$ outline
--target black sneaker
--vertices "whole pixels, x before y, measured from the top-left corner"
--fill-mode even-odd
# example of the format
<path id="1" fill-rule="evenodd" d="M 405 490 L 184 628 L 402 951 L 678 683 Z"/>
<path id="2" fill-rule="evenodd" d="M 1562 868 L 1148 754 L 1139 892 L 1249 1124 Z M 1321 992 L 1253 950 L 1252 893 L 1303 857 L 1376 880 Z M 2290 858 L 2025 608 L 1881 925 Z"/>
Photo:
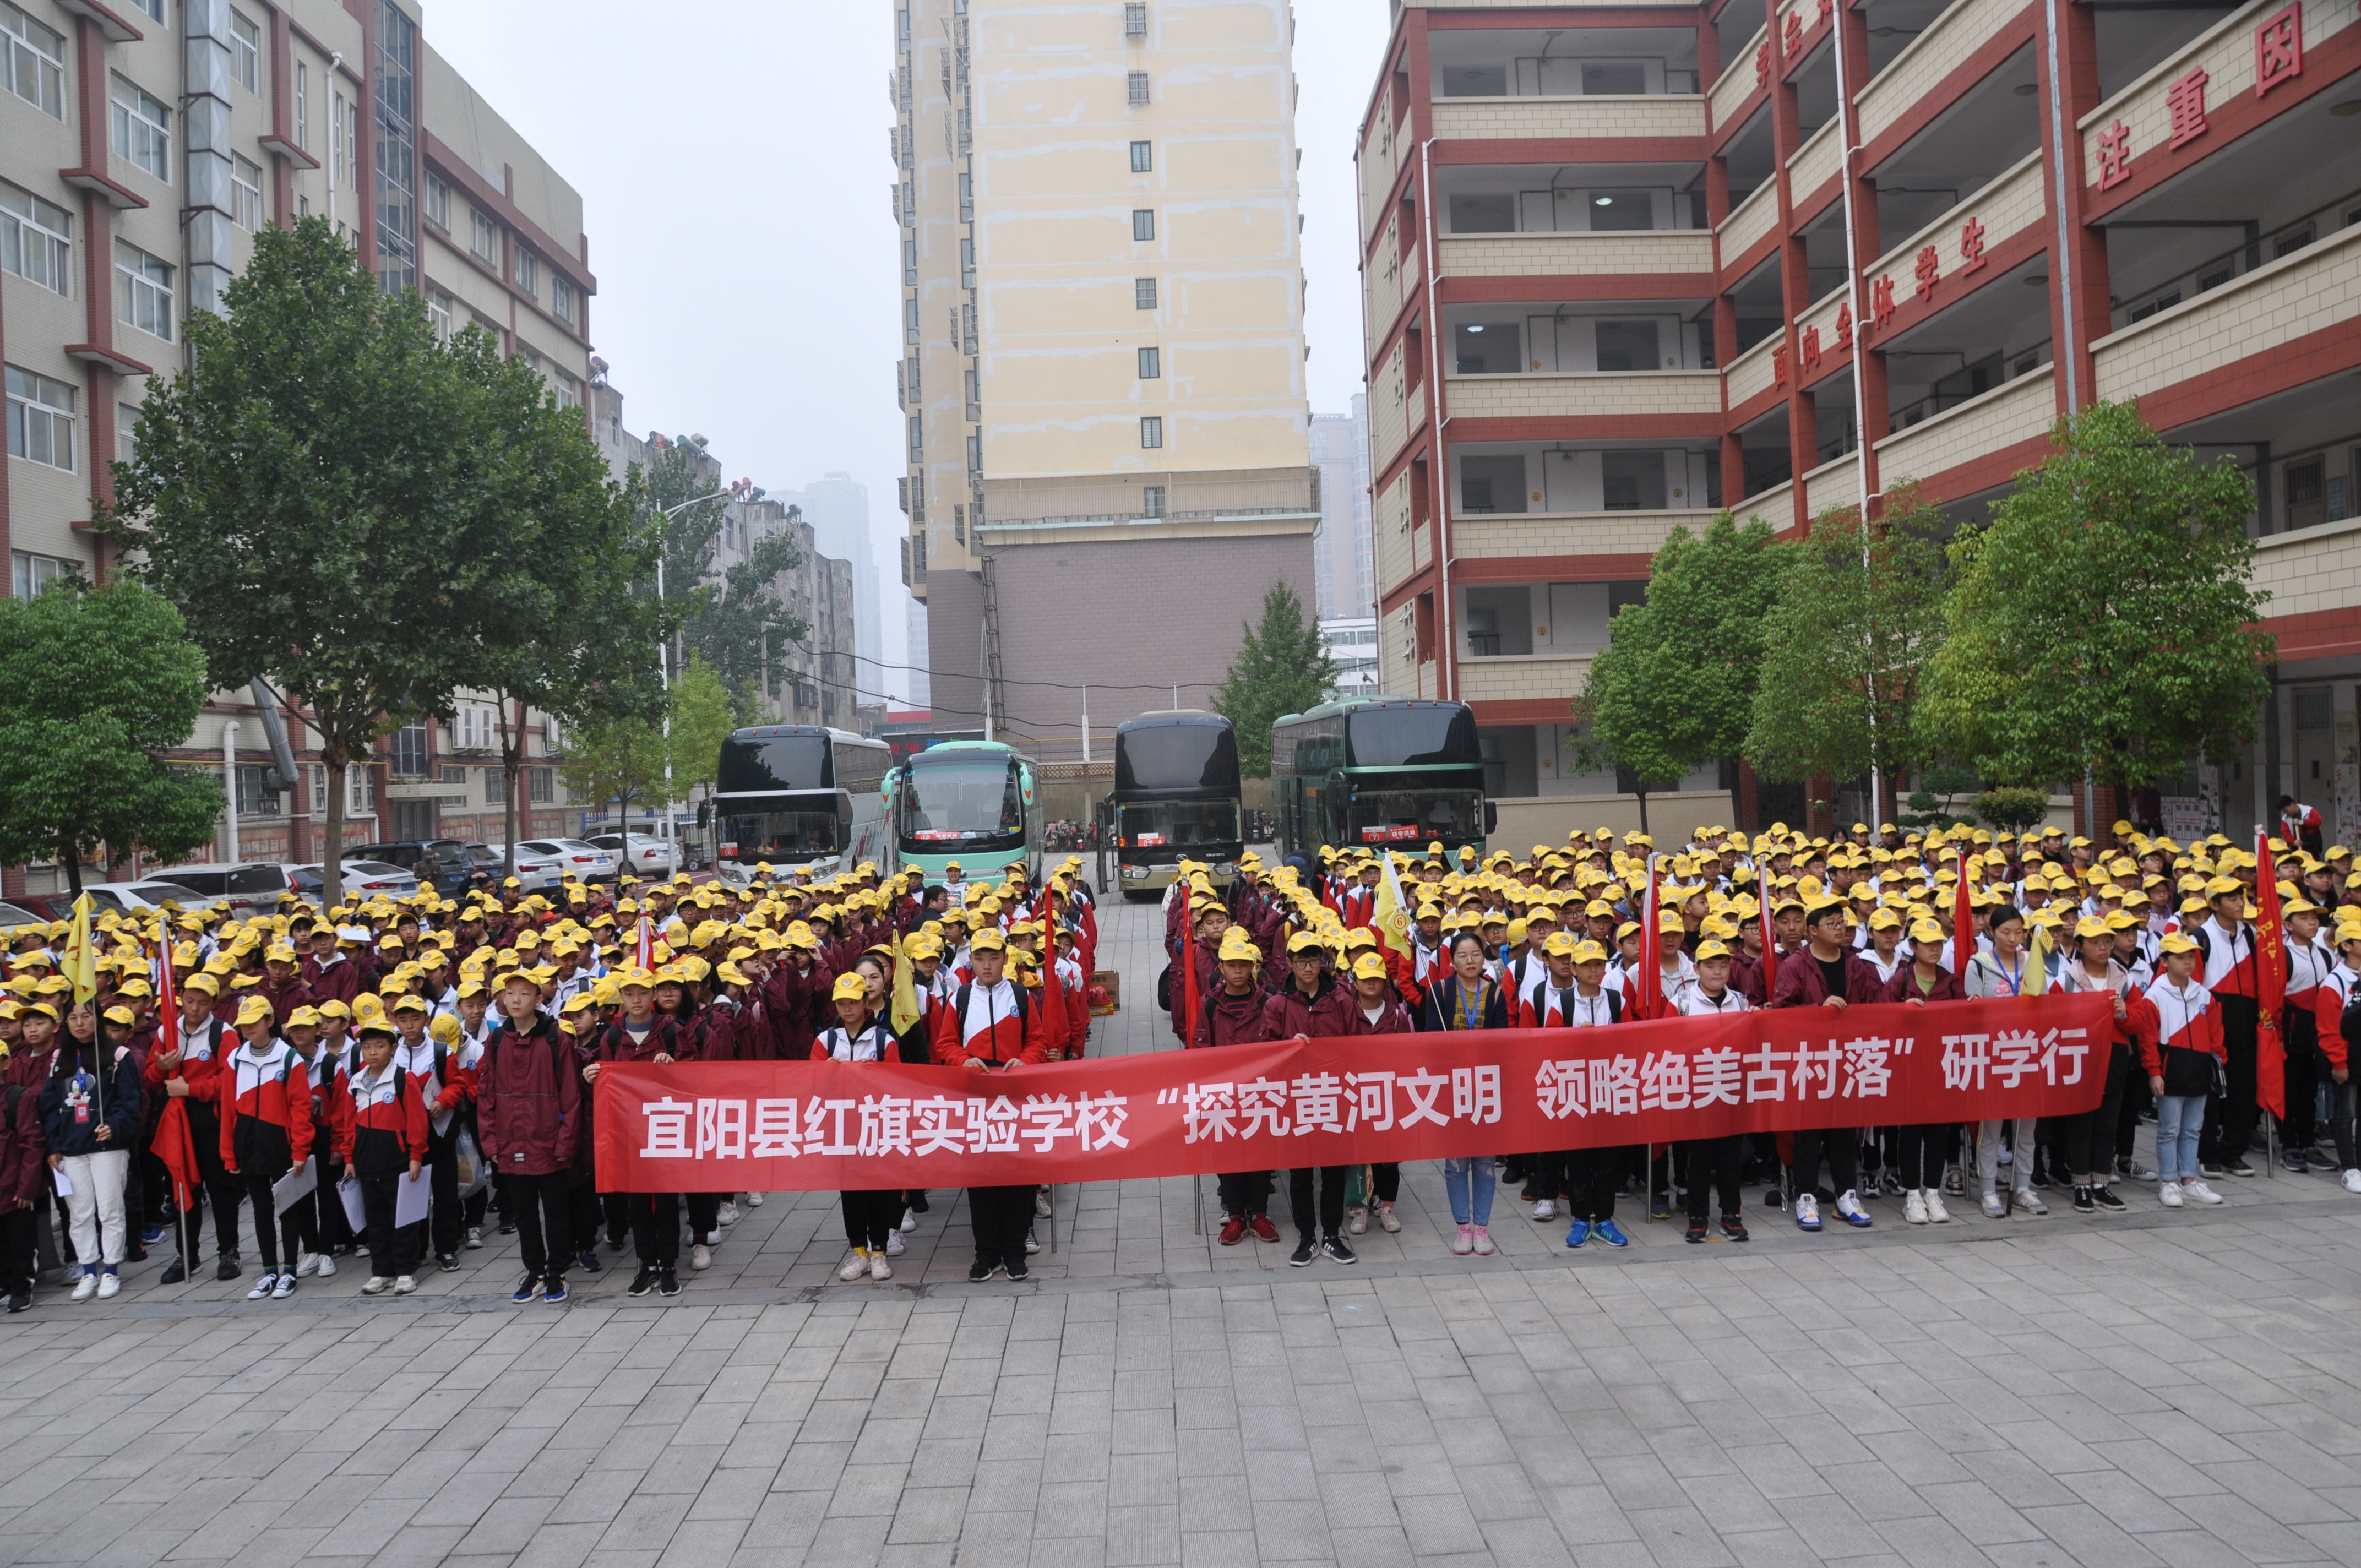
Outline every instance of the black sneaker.
<path id="1" fill-rule="evenodd" d="M 2336 1173 L 2343 1168 L 2339 1160 L 2325 1151 L 2315 1147 L 2305 1150 L 2305 1160 L 2309 1170 L 2317 1173 Z"/>
<path id="2" fill-rule="evenodd" d="M 1741 1243 L 1749 1240 L 1748 1232 L 1741 1219 L 1735 1215 L 1724 1215 L 1720 1221 L 1720 1228 L 1725 1238 L 1730 1242 Z"/>
<path id="3" fill-rule="evenodd" d="M 1005 1266 L 1007 1277 L 1013 1281 L 1024 1281 L 1029 1277 L 1029 1269 L 1024 1258 L 1020 1255 L 1007 1261 Z"/>
<path id="4" fill-rule="evenodd" d="M 545 1280 L 543 1298 L 545 1302 L 553 1304 L 562 1304 L 567 1299 L 568 1292 L 565 1277 L 559 1274 L 550 1274 Z"/>
<path id="5" fill-rule="evenodd" d="M 921 1190 L 914 1193 L 906 1205 L 914 1213 L 924 1214 L 929 1212 L 929 1205 L 925 1192 Z"/>
<path id="6" fill-rule="evenodd" d="M 2072 1208 L 2079 1213 L 2089 1214 L 2095 1212 L 2095 1202 L 2090 1186 L 2078 1184 L 2073 1190 Z"/>
<path id="7" fill-rule="evenodd" d="M 1704 1244 L 1708 1238 L 1708 1230 L 1704 1221 L 1692 1219 L 1687 1224 L 1686 1231 L 1686 1242 L 1692 1244 Z"/>
<path id="8" fill-rule="evenodd" d="M 188 1270 L 184 1260 L 176 1259 L 163 1273 L 159 1277 L 159 1284 L 170 1285 L 184 1282 L 188 1277 Z"/>
<path id="9" fill-rule="evenodd" d="M 972 1282 L 983 1282 L 988 1280 L 995 1271 L 996 1265 L 978 1260 L 971 1266 L 968 1277 Z"/>
<path id="10" fill-rule="evenodd" d="M 1319 1251 L 1314 1239 L 1307 1234 L 1301 1238 L 1289 1258 L 1290 1266 L 1299 1267 L 1307 1266 L 1312 1263 Z"/>
<path id="11" fill-rule="evenodd" d="M 2257 1168 L 2241 1156 L 2233 1156 L 2226 1160 L 2223 1168 L 2224 1172 L 2229 1176 L 2240 1178 L 2251 1178 L 2257 1174 Z"/>
<path id="12" fill-rule="evenodd" d="M 1347 1243 L 1340 1235 L 1330 1235 L 1323 1240 L 1321 1250 L 1323 1255 L 1338 1264 L 1350 1265 L 1357 1262 L 1357 1257 Z"/>
<path id="13" fill-rule="evenodd" d="M 667 1268 L 659 1273 L 657 1288 L 660 1295 L 668 1298 L 676 1297 L 682 1293 L 682 1287 L 674 1270 Z"/>
<path id="14" fill-rule="evenodd" d="M 455 1255 L 438 1255 L 436 1260 L 439 1272 L 456 1272 L 460 1267 Z"/>
<path id="15" fill-rule="evenodd" d="M 2099 1185 L 2091 1189 L 2091 1196 L 2096 1212 L 2103 1213 L 2121 1213 L 2126 1212 L 2127 1206 L 2121 1198 L 2114 1194 L 2110 1186 Z"/>
<path id="16" fill-rule="evenodd" d="M 29 1290 L 21 1290 L 10 1295 L 7 1299 L 7 1311 L 12 1314 L 19 1313 L 29 1310 L 34 1304 L 33 1298 Z"/>
<path id="17" fill-rule="evenodd" d="M 496 1234 L 502 1236 L 513 1235 L 517 1234 L 517 1226 L 514 1222 L 504 1217 L 500 1221 L 498 1225 Z"/>
<path id="18" fill-rule="evenodd" d="M 642 1267 L 635 1275 L 626 1292 L 628 1296 L 635 1298 L 644 1297 L 655 1288 L 657 1275 L 652 1270 Z"/>
<path id="19" fill-rule="evenodd" d="M 609 1251 L 620 1252 L 623 1249 L 627 1242 L 626 1238 L 610 1234 L 607 1236 L 606 1245 Z M 503 1234 L 508 1234 L 504 1228 Z"/>
<path id="20" fill-rule="evenodd" d="M 527 1273 L 511 1295 L 511 1302 L 517 1304 L 526 1304 L 534 1299 L 543 1288 L 543 1282 L 538 1275 Z"/>
<path id="21" fill-rule="evenodd" d="M 594 1251 L 585 1251 L 577 1255 L 577 1265 L 585 1273 L 597 1274 L 603 1272 L 603 1265 Z"/>
<path id="22" fill-rule="evenodd" d="M 241 1267 L 236 1255 L 224 1255 L 217 1262 L 215 1276 L 217 1280 L 227 1281 L 240 1277 Z"/>

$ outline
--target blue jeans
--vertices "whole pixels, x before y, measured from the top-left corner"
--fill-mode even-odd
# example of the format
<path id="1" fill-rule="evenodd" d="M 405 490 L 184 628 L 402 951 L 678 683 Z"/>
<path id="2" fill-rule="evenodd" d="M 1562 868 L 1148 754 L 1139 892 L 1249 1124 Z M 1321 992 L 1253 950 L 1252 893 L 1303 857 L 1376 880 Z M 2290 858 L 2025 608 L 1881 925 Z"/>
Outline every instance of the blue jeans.
<path id="1" fill-rule="evenodd" d="M 1496 1183 L 1494 1157 L 1477 1157 L 1470 1158 L 1446 1159 L 1444 1163 L 1444 1183 L 1455 1223 L 1461 1224 L 1488 1225 Z"/>
<path id="2" fill-rule="evenodd" d="M 2205 1096 L 2158 1096 L 2158 1165 L 2160 1180 L 2194 1179 L 2199 1177 L 2198 1145 L 2205 1116 Z"/>

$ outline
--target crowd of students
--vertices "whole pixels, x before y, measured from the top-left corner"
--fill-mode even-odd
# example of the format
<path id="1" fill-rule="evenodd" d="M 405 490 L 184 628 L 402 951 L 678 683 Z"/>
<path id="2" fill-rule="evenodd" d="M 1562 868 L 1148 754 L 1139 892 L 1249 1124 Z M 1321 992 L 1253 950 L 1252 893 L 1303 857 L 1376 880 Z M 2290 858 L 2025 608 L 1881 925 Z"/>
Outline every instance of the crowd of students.
<path id="1" fill-rule="evenodd" d="M 993 883 L 857 871 L 818 880 L 761 869 L 750 883 L 566 883 L 550 898 L 507 887 L 461 902 L 429 893 L 235 918 L 216 909 L 96 918 L 90 993 L 66 973 L 67 926 L 16 927 L 0 1005 L 0 1285 L 12 1312 L 31 1307 L 38 1257 L 70 1248 L 73 1300 L 116 1295 L 123 1268 L 170 1241 L 164 1284 L 213 1276 L 243 1284 L 248 1237 L 260 1266 L 247 1299 L 279 1300 L 365 1256 L 361 1294 L 403 1294 L 494 1235 L 517 1237 L 516 1303 L 566 1300 L 569 1282 L 630 1248 L 631 1297 L 679 1295 L 684 1237 L 692 1275 L 760 1193 L 603 1191 L 592 1163 L 594 1085 L 609 1062 L 921 1061 L 997 1074 L 1085 1054 L 1097 932 L 1094 903 L 1071 859 L 1038 888 L 1016 868 Z M 1908 1223 L 1943 1223 L 1971 1182 L 1988 1216 L 2047 1213 L 2048 1190 L 2091 1216 L 2123 1212 L 2122 1183 L 2153 1181 L 2166 1207 L 2220 1202 L 2213 1180 L 2253 1175 L 2262 1072 L 2283 1071 L 2285 1168 L 2332 1173 L 2361 1194 L 2346 1031 L 2361 974 L 2361 881 L 2344 849 L 2274 850 L 2286 938 L 2279 987 L 2257 971 L 2257 860 L 2218 836 L 2185 846 L 2118 828 L 2110 849 L 2061 834 L 1869 833 L 1828 839 L 1709 829 L 1663 855 L 1643 836 L 1581 833 L 1525 856 L 1336 854 L 1269 869 L 1251 854 L 1226 888 L 1191 864 L 1167 901 L 1166 1003 L 1181 1047 L 1424 1031 L 1614 1026 L 1637 1015 L 2028 995 L 2051 988 L 2110 992 L 2115 1018 L 2099 1106 L 2081 1116 L 1956 1126 L 1841 1126 L 1642 1148 L 1532 1149 L 1443 1162 L 1457 1254 L 1488 1255 L 1496 1189 L 1511 1185 L 1536 1222 L 1567 1219 L 1566 1245 L 1626 1246 L 1618 1199 L 1684 1200 L 1689 1241 L 1747 1239 L 1741 1186 L 1759 1180 L 1804 1231 L 1872 1224 L 1870 1200 L 1899 1197 Z M 1297 1266 L 1356 1260 L 1350 1236 L 1400 1229 L 1397 1165 L 1287 1171 Z M 1029 1184 L 969 1190 L 974 1278 L 1027 1277 L 1043 1193 Z M 844 1280 L 887 1279 L 928 1195 L 895 1190 L 843 1193 Z M 1222 1245 L 1280 1241 L 1268 1169 L 1221 1175 Z M 2136 1128 L 2156 1120 L 2155 1168 L 2135 1158 Z M 1378 929 L 1393 889 L 1407 927 L 1391 942 Z M 1964 901 L 1973 951 L 1960 972 L 1955 919 Z M 1642 940 L 1652 864 L 1658 939 Z"/>
<path id="2" fill-rule="evenodd" d="M 601 1252 L 634 1254 L 629 1296 L 678 1296 L 684 1233 L 693 1274 L 761 1193 L 601 1191 L 593 1170 L 594 1085 L 607 1064 L 814 1059 L 937 1061 L 990 1072 L 1083 1053 L 1090 1025 L 1085 978 L 1096 938 L 1094 910 L 1070 861 L 1038 890 L 1017 870 L 999 885 L 879 876 L 873 864 L 818 880 L 760 868 L 751 883 L 564 883 L 553 898 L 505 888 L 461 902 L 432 893 L 314 908 L 290 896 L 276 912 L 241 920 L 217 909 L 95 918 L 88 986 L 70 978 L 71 923 L 16 927 L 0 1006 L 0 1288 L 12 1312 L 30 1309 L 39 1258 L 65 1241 L 76 1302 L 119 1293 L 123 1268 L 169 1243 L 163 1285 L 200 1277 L 210 1221 L 214 1277 L 243 1281 L 248 1241 L 261 1266 L 247 1298 L 279 1300 L 365 1256 L 364 1295 L 411 1294 L 426 1266 L 456 1272 L 461 1253 L 512 1234 L 523 1269 L 512 1299 L 566 1301 L 569 1275 L 603 1272 Z M 850 1255 L 841 1277 L 885 1279 L 928 1200 L 922 1191 L 843 1194 Z M 974 1195 L 979 1274 L 1025 1275 L 1037 1194 L 1030 1186 Z M 896 1016 L 896 968 L 906 963 L 909 1008 Z"/>
<path id="3" fill-rule="evenodd" d="M 2344 1190 L 2361 1194 L 2347 1029 L 2361 1036 L 2361 882 L 2345 848 L 2321 849 L 2316 832 L 2270 841 L 2285 938 L 2280 986 L 2257 972 L 2257 859 L 2218 834 L 2185 846 L 2116 824 L 2111 847 L 2052 828 L 2035 833 L 1872 831 L 1859 823 L 1837 839 L 1710 828 L 1661 855 L 1645 834 L 1581 833 L 1524 857 L 1430 846 L 1422 857 L 1349 849 L 1270 869 L 1250 854 L 1235 885 L 1216 889 L 1199 866 L 1166 905 L 1173 1029 L 1191 1047 L 1389 1031 L 1611 1026 L 1640 1015 L 1889 1003 L 1925 1006 L 2058 990 L 2110 992 L 2114 1018 L 2100 1104 L 2084 1115 L 1955 1125 L 1839 1127 L 1643 1148 L 1540 1149 L 1444 1164 L 1458 1254 L 1488 1254 L 1494 1187 L 1513 1184 L 1535 1222 L 1570 1220 L 1565 1245 L 1625 1246 L 1617 1198 L 1634 1190 L 1659 1203 L 1684 1197 L 1688 1242 L 1721 1237 L 1747 1239 L 1740 1189 L 1756 1179 L 1803 1231 L 1872 1224 L 1870 1199 L 1899 1198 L 1906 1223 L 1948 1223 L 1949 1198 L 1975 1191 L 1986 1216 L 2046 1215 L 2051 1190 L 2092 1217 L 2125 1212 L 2120 1184 L 2152 1181 L 2164 1207 L 2220 1203 L 2213 1180 L 2256 1174 L 2262 1071 L 2283 1075 L 2283 1168 L 2339 1175 Z M 1378 1166 L 1290 1172 L 1295 1265 L 1354 1259 L 1349 1235 L 1397 1229 L 1398 1169 Z M 1271 1172 L 1222 1176 L 1223 1245 L 1282 1239 L 1270 1213 Z M 2156 1120 L 2156 1167 L 2136 1157 L 2136 1127 Z M 1410 923 L 1393 941 L 1379 929 L 1389 905 Z M 1643 939 L 1653 866 L 1657 941 Z M 2285 1000 L 2268 1020 L 2261 1001 L 2276 988 Z M 1955 941 L 1963 902 L 1971 942 Z"/>

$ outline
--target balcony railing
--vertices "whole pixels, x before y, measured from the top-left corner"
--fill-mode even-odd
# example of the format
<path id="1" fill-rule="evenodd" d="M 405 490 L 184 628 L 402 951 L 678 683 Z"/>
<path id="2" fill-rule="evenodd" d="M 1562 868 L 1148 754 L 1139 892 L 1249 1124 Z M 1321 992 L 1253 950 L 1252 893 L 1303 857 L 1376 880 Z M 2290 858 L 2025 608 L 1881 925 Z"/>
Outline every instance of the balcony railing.
<path id="1" fill-rule="evenodd" d="M 2111 325 L 2118 330 L 2306 247 L 2326 236 L 2361 224 L 2361 190 L 2345 194 L 2268 232 L 2252 236 L 2238 246 L 2186 270 L 2169 280 L 2114 304 Z M 2241 226 L 2235 220 L 2224 220 L 2224 228 Z"/>

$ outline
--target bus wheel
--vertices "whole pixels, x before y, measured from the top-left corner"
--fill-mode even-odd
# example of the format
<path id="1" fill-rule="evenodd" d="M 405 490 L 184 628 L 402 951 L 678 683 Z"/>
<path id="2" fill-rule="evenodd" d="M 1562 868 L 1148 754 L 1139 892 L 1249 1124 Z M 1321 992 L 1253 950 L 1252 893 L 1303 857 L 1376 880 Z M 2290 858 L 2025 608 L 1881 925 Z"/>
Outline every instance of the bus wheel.
<path id="1" fill-rule="evenodd" d="M 1137 903 L 1160 902 L 1164 895 L 1163 890 L 1145 890 L 1125 889 L 1122 894 L 1127 902 Z"/>

